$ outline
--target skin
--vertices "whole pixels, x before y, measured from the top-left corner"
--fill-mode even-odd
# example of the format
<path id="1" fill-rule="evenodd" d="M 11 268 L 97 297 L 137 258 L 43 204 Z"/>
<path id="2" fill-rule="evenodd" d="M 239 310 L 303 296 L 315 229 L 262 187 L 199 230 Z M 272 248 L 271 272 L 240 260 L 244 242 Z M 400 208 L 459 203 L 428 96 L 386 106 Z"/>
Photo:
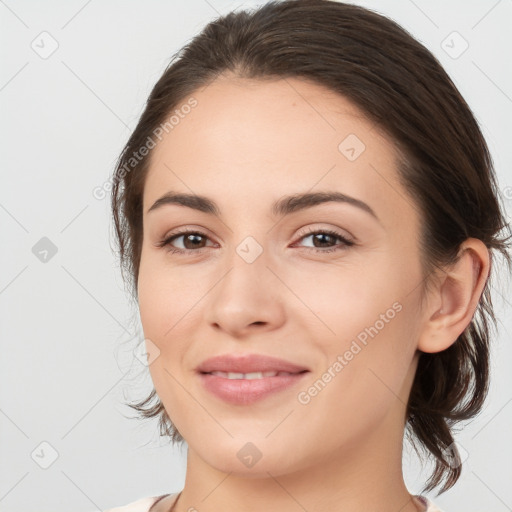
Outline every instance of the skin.
<path id="1" fill-rule="evenodd" d="M 301 80 L 251 81 L 225 75 L 193 95 L 199 103 L 154 148 L 143 194 L 143 242 L 138 285 L 140 314 L 148 349 L 160 351 L 149 367 L 154 386 L 168 414 L 188 444 L 186 483 L 174 510 L 185 511 L 192 507 L 202 512 L 227 510 L 296 512 L 300 510 L 357 512 L 368 510 L 411 512 L 422 509 L 405 487 L 402 472 L 402 447 L 406 405 L 421 351 L 434 352 L 447 349 L 470 322 L 489 271 L 488 251 L 480 240 L 469 239 L 462 245 L 458 264 L 439 273 L 424 299 L 419 247 L 420 212 L 398 180 L 394 144 L 349 101 L 316 84 Z M 228 405 L 202 388 L 194 368 L 206 358 L 225 353 L 260 353 L 282 358 L 307 367 L 312 371 L 302 383 L 250 405 Z M 380 219 L 350 204 L 328 202 L 284 216 L 272 215 L 271 204 L 283 195 L 334 190 L 366 202 Z M 307 405 L 299 402 L 297 395 L 316 382 L 351 345 L 354 339 L 397 303 L 402 307 L 356 354 Z M 219 216 L 172 204 L 148 212 L 149 206 L 169 190 L 207 196 L 219 205 Z M 199 230 L 207 235 L 194 245 L 181 236 L 171 245 L 189 252 L 176 255 L 156 244 L 179 229 Z M 352 162 L 337 147 L 351 133 L 365 144 L 365 150 Z M 239 256 L 236 247 L 250 235 L 264 250 L 251 264 Z M 236 453 L 249 441 L 263 454 L 251 468 L 241 463 Z M 316 239 L 306 231 L 331 229 L 357 243 L 348 247 L 338 238 Z M 159 510 L 167 510 L 164 499 Z M 341 250 L 321 252 L 333 247 Z"/>

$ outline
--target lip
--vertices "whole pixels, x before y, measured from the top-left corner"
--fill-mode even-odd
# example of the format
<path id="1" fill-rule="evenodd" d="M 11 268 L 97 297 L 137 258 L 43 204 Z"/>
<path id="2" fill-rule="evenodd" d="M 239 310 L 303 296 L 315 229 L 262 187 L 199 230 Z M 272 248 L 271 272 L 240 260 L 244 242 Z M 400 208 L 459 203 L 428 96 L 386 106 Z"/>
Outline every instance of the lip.
<path id="1" fill-rule="evenodd" d="M 299 373 L 254 379 L 249 380 L 245 379 L 230 379 L 221 376 L 205 373 L 199 375 L 202 385 L 210 392 L 218 398 L 232 405 L 248 405 L 265 398 L 273 394 L 286 389 L 301 381 L 309 372 L 306 371 Z"/>
<path id="2" fill-rule="evenodd" d="M 248 405 L 265 398 L 273 394 L 286 389 L 301 381 L 310 370 L 302 366 L 285 360 L 258 354 L 252 354 L 243 356 L 223 355 L 208 359 L 201 363 L 197 369 L 202 385 L 211 393 L 225 402 L 235 405 Z M 214 371 L 242 373 L 264 372 L 269 371 L 290 373 L 287 375 L 279 375 L 257 379 L 229 379 L 225 377 L 208 373 Z"/>
<path id="3" fill-rule="evenodd" d="M 210 358 L 204 361 L 198 366 L 196 370 L 201 373 L 209 373 L 215 371 L 242 373 L 273 371 L 278 372 L 298 373 L 309 370 L 308 368 L 285 360 L 261 354 L 248 354 L 237 356 L 230 354 L 225 354 Z"/>

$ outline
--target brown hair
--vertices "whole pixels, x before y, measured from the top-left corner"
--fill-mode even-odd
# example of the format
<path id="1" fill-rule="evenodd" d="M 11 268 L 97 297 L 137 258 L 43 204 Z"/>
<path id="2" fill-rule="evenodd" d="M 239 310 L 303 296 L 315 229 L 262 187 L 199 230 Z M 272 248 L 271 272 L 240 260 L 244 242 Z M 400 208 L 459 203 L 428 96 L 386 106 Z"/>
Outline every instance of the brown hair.
<path id="1" fill-rule="evenodd" d="M 141 117 L 119 158 L 113 178 L 112 207 L 122 272 L 127 271 L 132 285 L 132 296 L 136 297 L 143 229 L 142 197 L 150 154 L 142 158 L 127 172 L 127 164 L 176 107 L 193 93 L 226 72 L 240 78 L 265 80 L 297 77 L 320 84 L 349 99 L 392 138 L 401 157 L 398 174 L 423 219 L 421 245 L 425 287 L 434 269 L 456 262 L 459 245 L 470 236 L 482 240 L 490 251 L 492 272 L 494 248 L 504 256 L 510 270 L 511 260 L 508 250 L 510 236 L 499 238 L 500 232 L 509 227 L 504 217 L 491 158 L 484 138 L 470 109 L 443 68 L 432 54 L 394 21 L 362 7 L 326 0 L 287 0 L 269 2 L 253 11 L 235 11 L 214 20 L 174 56 L 151 92 Z M 435 460 L 435 468 L 423 491 L 433 489 L 446 479 L 440 493 L 453 486 L 461 474 L 459 455 L 452 434 L 452 428 L 456 423 L 473 417 L 480 412 L 488 391 L 490 323 L 496 324 L 491 298 L 489 277 L 473 319 L 454 344 L 440 353 L 421 353 L 407 408 L 407 433 L 417 451 L 416 442 Z M 160 433 L 179 443 L 183 438 L 172 423 L 154 389 L 146 399 L 131 406 L 144 418 L 159 417 Z M 156 405 L 148 405 L 156 397 Z"/>

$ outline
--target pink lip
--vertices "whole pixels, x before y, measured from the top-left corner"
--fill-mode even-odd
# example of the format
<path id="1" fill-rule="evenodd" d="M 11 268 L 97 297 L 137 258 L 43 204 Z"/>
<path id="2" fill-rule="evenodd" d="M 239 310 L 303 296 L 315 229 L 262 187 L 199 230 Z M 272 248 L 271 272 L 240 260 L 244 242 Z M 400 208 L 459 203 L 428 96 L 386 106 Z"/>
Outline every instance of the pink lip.
<path id="1" fill-rule="evenodd" d="M 206 389 L 222 400 L 231 404 L 238 405 L 248 405 L 264 398 L 272 394 L 285 389 L 300 381 L 309 372 L 305 372 L 286 375 L 279 375 L 272 377 L 266 377 L 259 379 L 230 379 L 220 376 L 208 374 L 199 374 L 201 380 Z"/>
<path id="2" fill-rule="evenodd" d="M 239 405 L 248 405 L 264 398 L 272 394 L 285 389 L 300 381 L 309 371 L 308 369 L 288 361 L 264 355 L 253 354 L 241 356 L 225 355 L 207 359 L 197 369 L 202 383 L 207 390 L 219 398 L 229 403 Z M 287 375 L 279 375 L 257 379 L 229 379 L 225 377 L 209 374 L 215 371 L 239 373 L 265 372 L 269 371 L 290 373 Z"/>
<path id="3" fill-rule="evenodd" d="M 243 373 L 274 371 L 278 372 L 281 371 L 291 373 L 299 373 L 309 369 L 285 360 L 259 354 L 250 354 L 239 356 L 234 356 L 230 354 L 226 354 L 207 359 L 197 367 L 197 371 L 201 373 L 209 373 L 216 371 Z"/>

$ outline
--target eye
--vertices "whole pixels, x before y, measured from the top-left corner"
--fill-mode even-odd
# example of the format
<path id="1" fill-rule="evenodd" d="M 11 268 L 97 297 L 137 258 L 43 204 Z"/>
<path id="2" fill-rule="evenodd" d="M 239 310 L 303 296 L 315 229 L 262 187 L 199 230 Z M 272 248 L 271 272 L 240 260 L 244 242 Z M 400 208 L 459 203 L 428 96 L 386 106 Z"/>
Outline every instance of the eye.
<path id="1" fill-rule="evenodd" d="M 346 250 L 346 248 L 355 245 L 355 242 L 348 239 L 339 233 L 335 231 L 327 229 L 322 229 L 312 230 L 310 229 L 306 234 L 301 236 L 300 240 L 304 240 L 311 238 L 314 247 L 308 247 L 315 252 L 322 253 L 327 253 L 342 250 Z M 342 241 L 340 244 L 335 244 L 336 240 Z M 336 245 L 326 246 L 322 244 L 334 244 Z M 314 244 L 320 244 L 319 246 Z"/>
<path id="2" fill-rule="evenodd" d="M 166 247 L 169 252 L 182 254 L 187 253 L 202 253 L 202 249 L 206 248 L 205 243 L 210 239 L 204 232 L 189 230 L 184 230 L 170 235 L 157 244 L 158 247 Z M 307 233 L 302 235 L 299 240 L 312 239 L 313 247 L 306 248 L 319 253 L 327 253 L 346 249 L 348 247 L 355 245 L 355 243 L 337 232 L 329 229 L 310 230 Z M 181 243 L 182 247 L 176 247 L 172 244 L 183 237 L 183 239 Z M 341 241 L 341 243 L 336 244 L 336 240 Z M 320 246 L 314 246 L 317 242 Z M 335 245 L 328 245 L 334 243 Z"/>
<path id="3" fill-rule="evenodd" d="M 177 253 L 193 252 L 198 253 L 204 248 L 203 241 L 209 239 L 207 235 L 199 231 L 186 230 L 171 235 L 157 244 L 158 247 L 167 247 L 168 252 Z M 180 238 L 184 238 L 182 243 L 183 248 L 173 246 L 172 243 Z"/>

